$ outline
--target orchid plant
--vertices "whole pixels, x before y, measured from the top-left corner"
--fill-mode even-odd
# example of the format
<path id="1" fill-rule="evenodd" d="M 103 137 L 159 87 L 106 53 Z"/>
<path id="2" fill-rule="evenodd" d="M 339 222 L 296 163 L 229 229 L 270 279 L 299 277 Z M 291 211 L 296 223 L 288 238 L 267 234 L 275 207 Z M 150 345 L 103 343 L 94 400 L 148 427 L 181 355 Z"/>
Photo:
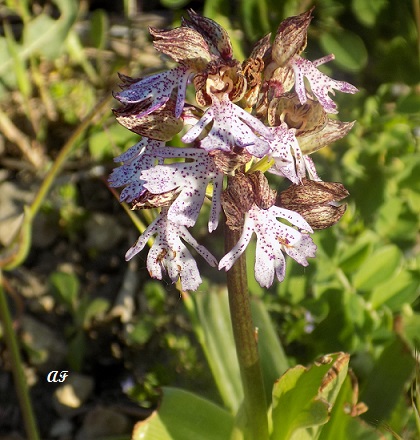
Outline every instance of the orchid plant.
<path id="1" fill-rule="evenodd" d="M 332 79 L 317 68 L 335 58 L 332 54 L 312 62 L 303 57 L 312 10 L 285 20 L 281 23 L 272 43 L 269 34 L 256 43 L 248 59 L 241 62 L 235 59 L 228 34 L 219 24 L 190 10 L 179 28 L 168 30 L 150 29 L 156 49 L 173 60 L 177 64 L 168 70 L 142 78 L 132 78 L 121 74 L 121 90 L 114 95 L 121 105 L 114 112 L 119 123 L 141 136 L 140 141 L 114 160 L 123 163 L 111 173 L 109 182 L 112 187 L 124 187 L 119 200 L 131 203 L 133 209 L 159 208 L 160 212 L 125 255 L 128 261 L 142 250 L 152 237 L 156 236 L 147 256 L 147 268 L 152 278 L 162 279 L 165 271 L 173 282 L 179 282 L 182 292 L 196 291 L 202 281 L 196 261 L 185 243 L 191 246 L 211 266 L 227 271 L 230 312 L 244 395 L 243 416 L 239 431 L 247 439 L 266 439 L 277 430 L 268 424 L 266 399 L 259 362 L 257 340 L 251 317 L 246 278 L 244 252 L 254 233 L 256 237 L 255 278 L 263 288 L 269 288 L 276 278 L 280 282 L 285 278 L 286 254 L 304 266 L 316 255 L 316 246 L 311 237 L 315 229 L 329 228 L 343 216 L 347 205 L 338 203 L 349 194 L 341 183 L 321 181 L 310 155 L 325 146 L 345 136 L 355 122 L 342 122 L 328 115 L 339 113 L 331 96 L 335 90 L 353 94 L 358 90 L 349 83 Z M 217 229 L 223 212 L 225 232 L 225 255 L 219 260 L 188 232 L 196 223 L 205 202 L 211 203 L 208 224 L 209 234 Z M 278 175 L 291 183 L 287 190 L 278 193 L 271 188 L 266 174 Z M 167 145 L 179 133 L 185 148 Z M 195 103 L 187 102 L 187 88 L 195 91 Z M 343 357 L 335 357 L 334 362 L 344 364 Z"/>

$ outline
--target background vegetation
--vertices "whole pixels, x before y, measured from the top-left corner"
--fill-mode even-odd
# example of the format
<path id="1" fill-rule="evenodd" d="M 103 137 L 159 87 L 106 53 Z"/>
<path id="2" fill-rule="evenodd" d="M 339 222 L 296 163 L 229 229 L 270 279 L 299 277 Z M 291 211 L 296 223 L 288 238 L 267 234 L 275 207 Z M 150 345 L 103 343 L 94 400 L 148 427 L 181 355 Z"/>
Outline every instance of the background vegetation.
<path id="1" fill-rule="evenodd" d="M 117 71 L 136 76 L 164 68 L 167 62 L 152 49 L 147 26 L 167 27 L 179 24 L 184 8 L 191 7 L 223 25 L 230 32 L 237 59 L 242 59 L 256 40 L 268 32 L 274 32 L 282 19 L 316 6 L 305 55 L 312 60 L 333 51 L 337 60 L 324 68 L 335 78 L 349 81 L 361 90 L 357 95 L 337 96 L 341 120 L 358 122 L 346 139 L 313 155 L 322 179 L 343 182 L 350 192 L 347 213 L 336 227 L 314 233 L 319 253 L 306 269 L 289 260 L 286 280 L 265 292 L 256 284 L 249 264 L 250 292 L 270 314 L 285 355 L 285 365 L 306 364 L 323 354 L 341 351 L 351 353 L 350 365 L 359 382 L 360 398 L 369 408 L 363 420 L 377 427 L 385 438 L 417 439 L 420 432 L 417 347 L 420 341 L 420 6 L 419 0 L 344 0 L 294 1 L 246 0 L 238 2 L 170 0 L 157 2 L 65 0 L 43 1 L 7 0 L 0 2 L 1 31 L 0 38 L 0 235 L 2 246 L 3 285 L 22 346 L 25 372 L 43 438 L 128 438 L 135 421 L 146 417 L 159 401 L 159 386 L 177 385 L 220 402 L 188 303 L 170 283 L 150 280 L 145 265 L 145 254 L 127 264 L 123 255 L 137 237 L 136 227 L 105 182 L 114 165 L 111 159 L 138 141 L 137 136 L 118 126 L 113 117 L 111 91 L 117 89 Z M 0 338 L 0 434 L 18 432 L 23 436 L 21 417 L 12 381 L 10 356 Z M 224 274 L 203 266 L 205 282 L 195 299 L 224 292 Z M 70 370 L 76 390 L 83 390 L 73 402 L 61 385 L 46 382 L 46 373 L 55 370 Z M 24 205 L 27 213 L 25 227 L 33 231 L 26 258 L 13 260 L 23 248 L 9 243 L 20 224 Z M 196 228 L 200 243 L 211 241 L 221 255 L 223 246 L 220 232 L 208 238 L 205 223 Z M 140 212 L 136 222 L 149 223 L 148 213 Z"/>

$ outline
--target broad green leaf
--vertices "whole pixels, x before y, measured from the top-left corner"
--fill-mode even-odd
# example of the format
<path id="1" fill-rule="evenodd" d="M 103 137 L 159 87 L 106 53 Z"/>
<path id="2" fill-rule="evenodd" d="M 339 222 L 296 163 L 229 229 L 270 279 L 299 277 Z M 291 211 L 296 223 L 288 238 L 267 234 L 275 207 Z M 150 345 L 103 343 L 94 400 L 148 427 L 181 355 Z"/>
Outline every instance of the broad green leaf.
<path id="1" fill-rule="evenodd" d="M 395 272 L 400 267 L 402 257 L 401 252 L 397 246 L 389 245 L 378 250 L 366 260 L 363 265 L 354 276 L 353 280 L 354 286 L 358 289 L 365 291 L 371 290 L 377 286 L 378 284 L 390 279 Z"/>
<path id="2" fill-rule="evenodd" d="M 404 328 L 404 339 L 410 346 L 412 350 L 418 350 L 420 345 L 420 313 L 413 313 L 412 309 L 407 308 L 409 309 L 408 313 L 406 312 L 404 316 L 403 324 Z"/>
<path id="3" fill-rule="evenodd" d="M 115 146 L 124 147 L 128 144 L 131 145 L 136 142 L 136 139 L 131 132 L 127 130 L 119 124 L 115 124 L 91 135 L 88 140 L 88 145 L 90 153 L 95 161 L 103 160 L 107 157 L 112 157 L 115 153 Z"/>
<path id="4" fill-rule="evenodd" d="M 328 422 L 330 407 L 334 402 L 347 372 L 349 356 L 343 353 L 338 353 L 326 356 L 319 362 L 307 369 L 300 365 L 290 369 L 278 380 L 273 389 L 272 422 L 272 431 L 271 440 L 283 440 L 312 438 L 307 434 L 314 435 L 318 426 Z M 303 432 L 303 428 L 313 428 L 310 432 Z"/>
<path id="5" fill-rule="evenodd" d="M 10 69 L 5 72 L 1 75 L 0 89 L 3 94 L 3 84 L 9 88 L 14 88 L 17 84 L 17 79 L 12 68 L 12 66 L 10 63 Z M 6 38 L 0 36 L 0 60 L 11 60 L 11 59 Z"/>
<path id="6" fill-rule="evenodd" d="M 339 257 L 339 267 L 346 273 L 352 273 L 362 265 L 365 260 L 372 250 L 372 242 L 367 240 L 359 240 L 351 245 L 347 245 Z"/>
<path id="7" fill-rule="evenodd" d="M 361 392 L 361 400 L 367 405 L 369 409 L 363 417 L 367 421 L 373 422 L 376 424 L 389 416 L 404 390 L 405 384 L 411 379 L 415 363 L 409 349 L 401 339 L 397 337 L 387 345 L 379 357 L 366 380 L 365 386 Z"/>
<path id="8" fill-rule="evenodd" d="M 397 106 L 396 110 L 400 113 L 414 114 L 418 113 L 418 109 L 420 108 L 420 96 L 417 96 L 419 95 L 413 93 L 402 97 L 398 100 Z"/>
<path id="9" fill-rule="evenodd" d="M 33 53 L 40 52 L 47 56 L 51 56 L 56 52 L 59 42 L 61 44 L 77 17 L 77 2 L 74 0 L 55 0 L 54 2 L 58 7 L 61 14 L 59 18 L 54 20 L 47 16 L 42 14 L 32 20 L 24 27 L 23 44 L 19 54 L 20 60 L 27 60 Z M 13 62 L 12 58 L 9 57 L 0 61 L 0 76 L 2 76 L 11 69 Z"/>
<path id="10" fill-rule="evenodd" d="M 411 272 L 407 270 L 403 270 L 392 279 L 392 283 L 386 282 L 381 284 L 374 289 L 370 298 L 370 302 L 375 309 L 383 305 L 385 305 L 393 311 L 399 311 L 405 303 L 412 303 L 420 294 L 420 275 L 416 272 Z"/>
<path id="11" fill-rule="evenodd" d="M 370 1 L 362 0 L 352 0 L 352 10 L 354 14 L 361 23 L 369 27 L 374 26 L 377 20 L 378 15 L 387 4 L 387 0 L 368 0 Z"/>
<path id="12" fill-rule="evenodd" d="M 184 302 L 195 332 L 197 338 L 203 350 L 220 394 L 226 407 L 230 409 L 233 413 L 237 412 L 243 400 L 243 393 L 240 378 L 240 374 L 233 337 L 230 319 L 228 302 L 226 290 L 208 290 L 204 292 L 197 292 L 192 295 L 184 294 Z"/>
<path id="13" fill-rule="evenodd" d="M 381 434 L 358 417 L 357 416 L 360 412 L 365 410 L 364 404 L 358 402 L 357 388 L 354 387 L 358 384 L 353 384 L 350 376 L 347 376 L 344 381 L 331 412 L 330 419 L 328 423 L 322 426 L 318 440 L 347 440 L 351 439 L 376 440 L 385 438 Z"/>
<path id="14" fill-rule="evenodd" d="M 242 388 L 231 326 L 227 290 L 202 293 L 198 292 L 193 295 L 184 297 L 187 309 L 194 326 L 194 330 L 206 356 L 218 389 L 226 406 L 236 412 L 242 402 Z M 268 401 L 270 392 L 274 383 L 286 370 L 289 366 L 288 361 L 278 338 L 270 317 L 262 301 L 253 298 L 251 302 L 253 322 L 258 331 L 258 346 Z"/>
<path id="15" fill-rule="evenodd" d="M 275 382 L 289 367 L 289 363 L 267 310 L 263 302 L 254 298 L 251 302 L 253 323 L 258 331 L 258 346 L 265 385 L 268 402 L 270 396 L 271 390 Z"/>
<path id="16" fill-rule="evenodd" d="M 356 34 L 346 30 L 342 30 L 338 33 L 334 34 L 328 33 L 324 33 L 321 35 L 320 42 L 324 50 L 328 53 L 334 53 L 337 64 L 340 67 L 349 71 L 358 71 L 362 69 L 366 66 L 368 57 L 365 45 L 362 39 Z"/>
<path id="17" fill-rule="evenodd" d="M 178 389 L 167 387 L 162 388 L 163 398 L 158 410 L 145 420 L 137 423 L 134 428 L 131 440 L 228 440 L 233 429 L 234 419 L 227 411 L 219 407 L 213 403 L 189 392 Z"/>
<path id="18" fill-rule="evenodd" d="M 52 37 L 48 42 L 48 44 L 36 47 L 36 51 L 41 53 L 49 59 L 53 59 L 59 55 L 63 46 L 64 41 L 66 34 L 64 33 L 58 32 L 58 28 L 55 25 L 57 21 L 45 14 L 41 14 L 29 22 L 25 28 L 24 39 L 23 43 L 25 48 L 31 46 L 33 42 L 37 41 L 44 34 L 52 29 L 57 29 L 51 36 Z"/>

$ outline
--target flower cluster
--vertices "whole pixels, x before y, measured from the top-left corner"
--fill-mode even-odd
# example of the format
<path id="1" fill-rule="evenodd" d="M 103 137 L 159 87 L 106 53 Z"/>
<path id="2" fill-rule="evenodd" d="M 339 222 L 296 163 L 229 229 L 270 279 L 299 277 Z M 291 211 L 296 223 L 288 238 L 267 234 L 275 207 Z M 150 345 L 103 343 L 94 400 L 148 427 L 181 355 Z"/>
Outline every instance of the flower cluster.
<path id="1" fill-rule="evenodd" d="M 161 279 L 165 270 L 173 282 L 180 279 L 183 290 L 196 290 L 201 282 L 197 264 L 184 242 L 188 243 L 212 266 L 228 270 L 245 250 L 253 234 L 257 237 L 255 276 L 262 287 L 270 287 L 275 275 L 280 282 L 285 276 L 285 253 L 306 267 L 308 258 L 315 256 L 316 247 L 310 236 L 314 229 L 326 228 L 338 221 L 346 209 L 337 203 L 349 194 L 341 184 L 321 181 L 309 154 L 345 136 L 354 124 L 329 118 L 328 114 L 337 113 L 336 105 L 330 96 L 336 90 L 346 93 L 354 93 L 358 90 L 349 83 L 332 79 L 319 70 L 318 66 L 333 59 L 332 55 L 311 62 L 301 56 L 306 46 L 307 29 L 312 18 L 311 10 L 298 16 L 288 18 L 281 23 L 272 44 L 268 34 L 256 44 L 248 59 L 241 62 L 234 58 L 230 39 L 225 30 L 215 22 L 192 11 L 178 28 L 168 30 L 150 29 L 155 48 L 175 61 L 177 67 L 143 78 L 133 78 L 121 75 L 121 90 L 113 96 L 122 104 L 114 112 L 119 123 L 141 136 L 142 140 L 114 160 L 122 163 L 109 177 L 110 186 L 124 186 L 120 199 L 132 203 L 133 209 L 160 208 L 160 213 L 125 256 L 127 260 L 141 251 L 152 236 L 157 236 L 146 258 L 150 276 Z M 219 262 L 207 249 L 197 243 L 187 230 L 195 225 L 205 199 L 210 199 L 209 233 L 216 229 L 223 209 L 227 227 L 243 231 L 239 241 Z M 290 181 L 292 186 L 279 195 L 269 187 L 264 171 L 281 176 Z M 167 142 L 182 131 L 181 139 L 187 146 L 183 148 L 168 146 Z M 195 104 L 186 103 L 186 91 L 189 86 L 195 90 Z"/>

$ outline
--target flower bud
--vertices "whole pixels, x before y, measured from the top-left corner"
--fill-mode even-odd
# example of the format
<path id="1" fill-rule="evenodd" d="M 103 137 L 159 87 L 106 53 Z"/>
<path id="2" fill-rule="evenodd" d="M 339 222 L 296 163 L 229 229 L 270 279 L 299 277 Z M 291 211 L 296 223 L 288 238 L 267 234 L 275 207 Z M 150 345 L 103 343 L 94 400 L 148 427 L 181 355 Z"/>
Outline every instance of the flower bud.
<path id="1" fill-rule="evenodd" d="M 311 131 L 310 133 L 303 133 L 297 137 L 301 151 L 306 155 L 310 154 L 344 137 L 352 128 L 355 122 L 344 122 L 328 118 L 327 122 L 324 127 L 320 130 Z"/>
<path id="2" fill-rule="evenodd" d="M 296 128 L 296 135 L 304 134 L 308 134 L 316 131 L 320 131 L 327 123 L 328 119 L 327 114 L 319 102 L 308 98 L 306 103 L 302 105 L 299 100 L 298 95 L 294 92 L 289 92 L 278 98 L 275 98 L 270 102 L 268 110 L 268 121 L 271 126 L 278 126 L 284 121 L 289 128 Z"/>
<path id="3" fill-rule="evenodd" d="M 300 53 L 305 49 L 307 42 L 307 30 L 312 18 L 311 14 L 313 10 L 313 8 L 302 14 L 285 19 L 279 26 L 272 48 L 272 57 L 278 66 L 285 66 L 292 57 Z"/>
<path id="4" fill-rule="evenodd" d="M 297 212 L 306 220 L 313 229 L 322 229 L 327 228 L 338 222 L 343 215 L 346 209 L 346 205 L 339 205 L 336 203 L 349 195 L 349 193 L 341 183 L 335 182 L 325 182 L 302 179 L 302 184 L 298 185 L 293 184 L 287 190 L 283 191 L 278 195 L 277 202 L 278 206 Z"/>
<path id="5" fill-rule="evenodd" d="M 242 227 L 244 215 L 249 211 L 254 204 L 261 209 L 267 209 L 274 205 L 276 197 L 276 191 L 270 189 L 267 179 L 260 171 L 248 174 L 236 173 L 229 181 L 228 187 L 222 194 L 222 205 L 227 219 L 226 223 L 230 229 L 237 230 Z"/>
<path id="6" fill-rule="evenodd" d="M 137 116 L 149 105 L 149 101 L 132 104 L 124 104 L 119 108 L 113 110 L 117 121 L 123 126 L 137 134 L 156 140 L 166 141 L 172 139 L 176 134 L 180 132 L 183 127 L 183 120 L 174 116 L 175 101 L 171 98 L 167 103 L 154 112 L 140 118 Z"/>
<path id="7" fill-rule="evenodd" d="M 193 29 L 186 27 L 181 27 L 170 30 L 162 30 L 150 27 L 149 30 L 150 34 L 155 38 L 153 44 L 156 49 L 169 56 L 175 61 L 185 64 L 197 71 L 203 69 L 211 61 L 211 57 L 208 46 L 201 34 Z"/>

